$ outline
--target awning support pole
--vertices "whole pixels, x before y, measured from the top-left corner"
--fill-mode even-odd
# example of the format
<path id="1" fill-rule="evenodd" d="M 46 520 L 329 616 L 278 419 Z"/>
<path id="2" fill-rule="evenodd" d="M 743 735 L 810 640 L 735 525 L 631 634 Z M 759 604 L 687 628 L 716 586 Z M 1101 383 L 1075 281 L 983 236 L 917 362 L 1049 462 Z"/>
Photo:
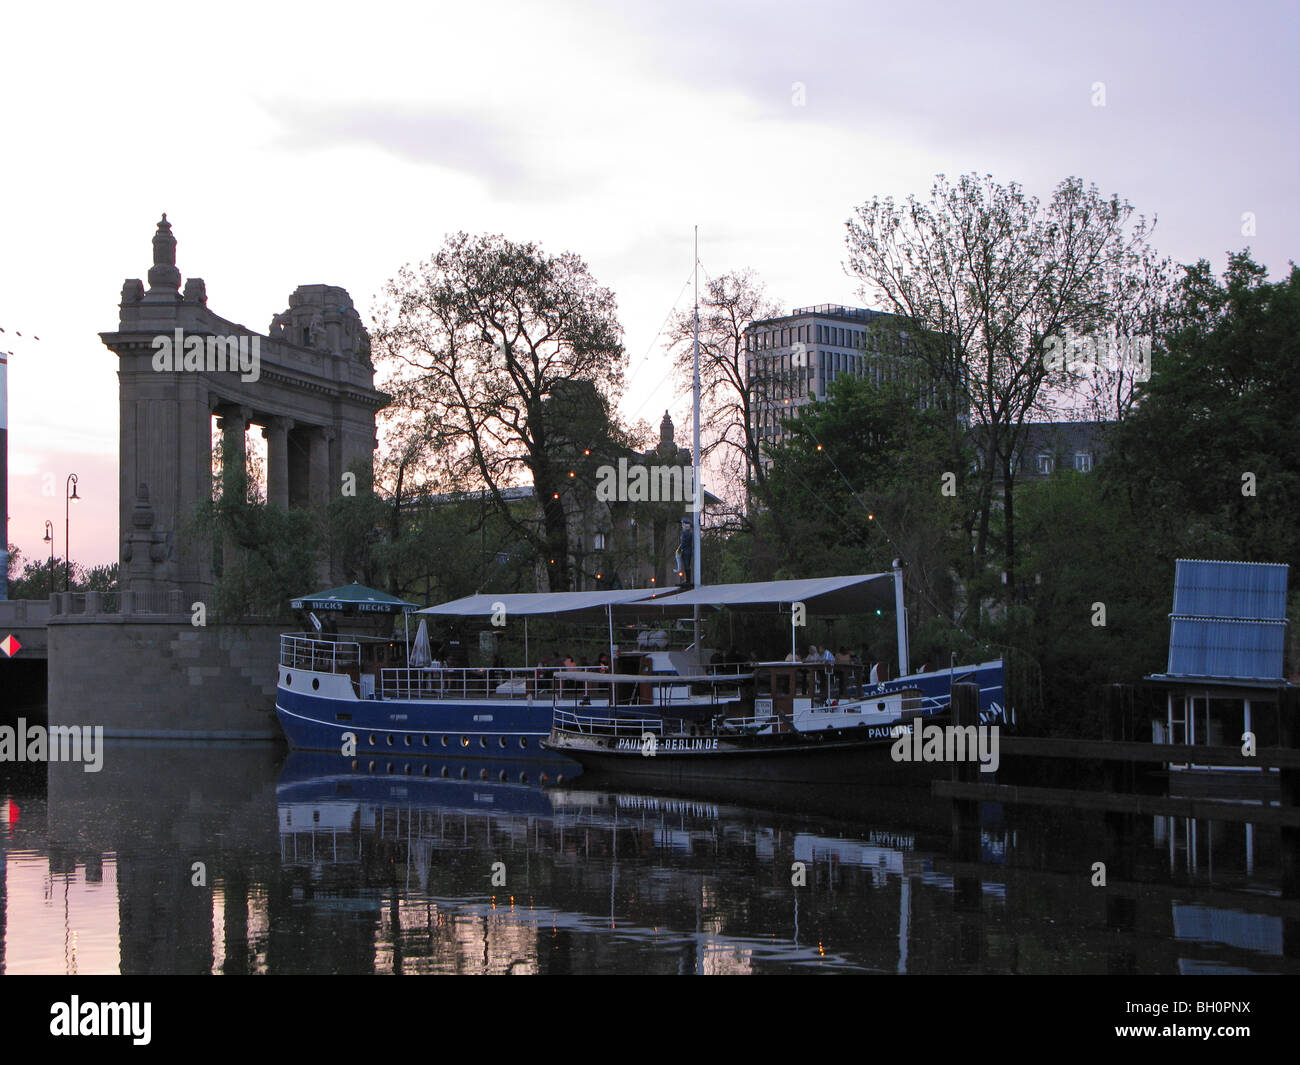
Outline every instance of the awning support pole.
<path id="1" fill-rule="evenodd" d="M 895 588 L 896 620 L 899 669 L 899 677 L 908 676 L 910 671 L 909 663 L 908 628 L 904 602 L 902 562 L 896 558 L 893 562 L 893 572 Z"/>

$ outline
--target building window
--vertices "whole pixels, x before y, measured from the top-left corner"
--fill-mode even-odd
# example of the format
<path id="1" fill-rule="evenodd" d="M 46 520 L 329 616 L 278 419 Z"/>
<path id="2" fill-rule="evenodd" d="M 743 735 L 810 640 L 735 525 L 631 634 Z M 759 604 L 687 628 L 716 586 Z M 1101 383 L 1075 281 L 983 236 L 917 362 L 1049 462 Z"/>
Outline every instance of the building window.
<path id="1" fill-rule="evenodd" d="M 1037 469 L 1039 474 L 1046 475 L 1050 475 L 1053 471 L 1054 463 L 1053 456 L 1049 453 L 1040 453 L 1037 457 Z"/>
<path id="2" fill-rule="evenodd" d="M 593 537 L 593 549 L 596 551 L 603 551 L 605 548 L 605 535 L 601 532 L 596 532 Z"/>
<path id="3" fill-rule="evenodd" d="M 1088 452 L 1076 452 L 1074 456 L 1074 467 L 1076 471 L 1086 473 L 1091 471 L 1092 467 L 1092 455 Z"/>

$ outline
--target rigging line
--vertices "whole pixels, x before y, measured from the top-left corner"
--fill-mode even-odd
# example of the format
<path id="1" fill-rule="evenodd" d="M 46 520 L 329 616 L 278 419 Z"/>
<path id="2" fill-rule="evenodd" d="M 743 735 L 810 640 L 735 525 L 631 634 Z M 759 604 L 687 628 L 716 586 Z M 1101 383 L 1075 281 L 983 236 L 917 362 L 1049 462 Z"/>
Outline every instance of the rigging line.
<path id="1" fill-rule="evenodd" d="M 625 384 L 625 389 L 630 387 L 636 377 L 645 366 L 651 353 L 663 332 L 665 327 L 675 311 L 683 293 L 692 281 L 692 275 L 688 274 L 686 279 L 666 314 L 664 319 L 632 374 Z"/>
<path id="2" fill-rule="evenodd" d="M 679 291 L 677 297 L 651 343 L 651 347 L 657 342 L 681 298 L 682 291 Z M 649 401 L 654 393 L 648 391 L 641 403 L 628 416 L 629 422 L 635 418 Z M 625 389 L 629 387 L 636 375 L 646 364 L 649 354 L 649 348 L 639 364 L 637 370 L 625 385 Z M 683 291 L 693 280 L 693 273 L 687 277 L 682 287 Z M 681 397 L 681 393 L 676 393 L 673 398 L 674 403 Z M 693 264 L 693 271 L 695 265 L 703 266 L 697 258 Z"/>

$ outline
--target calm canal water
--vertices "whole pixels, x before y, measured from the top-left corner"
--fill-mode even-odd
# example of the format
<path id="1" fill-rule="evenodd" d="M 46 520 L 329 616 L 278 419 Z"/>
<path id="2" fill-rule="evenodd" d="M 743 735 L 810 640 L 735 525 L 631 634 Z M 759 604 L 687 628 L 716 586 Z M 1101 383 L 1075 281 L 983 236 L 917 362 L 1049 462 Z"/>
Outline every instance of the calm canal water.
<path id="1" fill-rule="evenodd" d="M 1135 817 L 1119 835 L 1102 813 L 983 806 L 978 830 L 957 847 L 949 805 L 922 789 L 779 793 L 756 788 L 751 797 L 610 792 L 572 779 L 557 785 L 555 763 L 431 760 L 427 779 L 420 760 L 354 771 L 331 757 L 288 755 L 272 745 L 113 744 L 98 774 L 73 766 L 0 766 L 0 971 L 11 973 L 780 973 L 826 971 L 906 973 L 1275 973 L 1300 971 L 1300 901 L 1281 898 L 1280 829 L 1174 818 Z M 1094 861 L 1108 861 L 1109 888 L 1092 886 Z"/>

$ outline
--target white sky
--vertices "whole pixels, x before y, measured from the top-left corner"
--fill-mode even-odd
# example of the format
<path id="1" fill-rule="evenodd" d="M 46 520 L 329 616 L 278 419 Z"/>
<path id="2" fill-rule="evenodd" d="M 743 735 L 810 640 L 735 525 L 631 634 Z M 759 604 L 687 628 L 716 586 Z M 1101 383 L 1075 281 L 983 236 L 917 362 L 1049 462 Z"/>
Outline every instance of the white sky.
<path id="1" fill-rule="evenodd" d="M 122 280 L 146 275 L 159 213 L 173 222 L 181 274 L 205 278 L 212 310 L 263 332 L 300 283 L 344 285 L 366 319 L 382 284 L 405 263 L 430 257 L 450 231 L 492 232 L 582 254 L 597 279 L 617 293 L 632 377 L 622 413 L 656 424 L 667 407 L 685 435 L 690 401 L 673 387 L 656 333 L 690 273 L 692 226 L 700 225 L 702 265 L 711 274 L 752 266 L 782 307 L 861 300 L 844 269 L 844 224 L 855 205 L 877 194 L 926 196 L 936 173 L 986 172 L 1046 199 L 1059 181 L 1074 174 L 1158 217 L 1156 249 L 1182 263 L 1208 257 L 1220 273 L 1228 252 L 1248 245 L 1276 280 L 1297 251 L 1300 144 L 1300 9 L 1294 3 L 1192 3 L 1140 10 L 1125 2 L 866 3 L 616 4 L 485 2 L 463 5 L 373 2 L 364 4 L 10 5 L 5 13 L 5 91 L 0 101 L 4 156 L 0 243 L 0 349 L 9 351 L 10 538 L 30 557 L 44 557 L 43 520 L 53 519 L 62 555 L 64 476 L 77 471 L 83 499 L 73 504 L 73 557 L 88 564 L 117 560 L 117 362 L 96 335 L 115 328 Z M 1241 235 L 1244 211 L 1256 213 L 1256 236 Z M 1106 106 L 1092 105 L 1097 81 L 1105 84 Z M 806 104 L 795 106 L 793 83 L 805 85 Z"/>

